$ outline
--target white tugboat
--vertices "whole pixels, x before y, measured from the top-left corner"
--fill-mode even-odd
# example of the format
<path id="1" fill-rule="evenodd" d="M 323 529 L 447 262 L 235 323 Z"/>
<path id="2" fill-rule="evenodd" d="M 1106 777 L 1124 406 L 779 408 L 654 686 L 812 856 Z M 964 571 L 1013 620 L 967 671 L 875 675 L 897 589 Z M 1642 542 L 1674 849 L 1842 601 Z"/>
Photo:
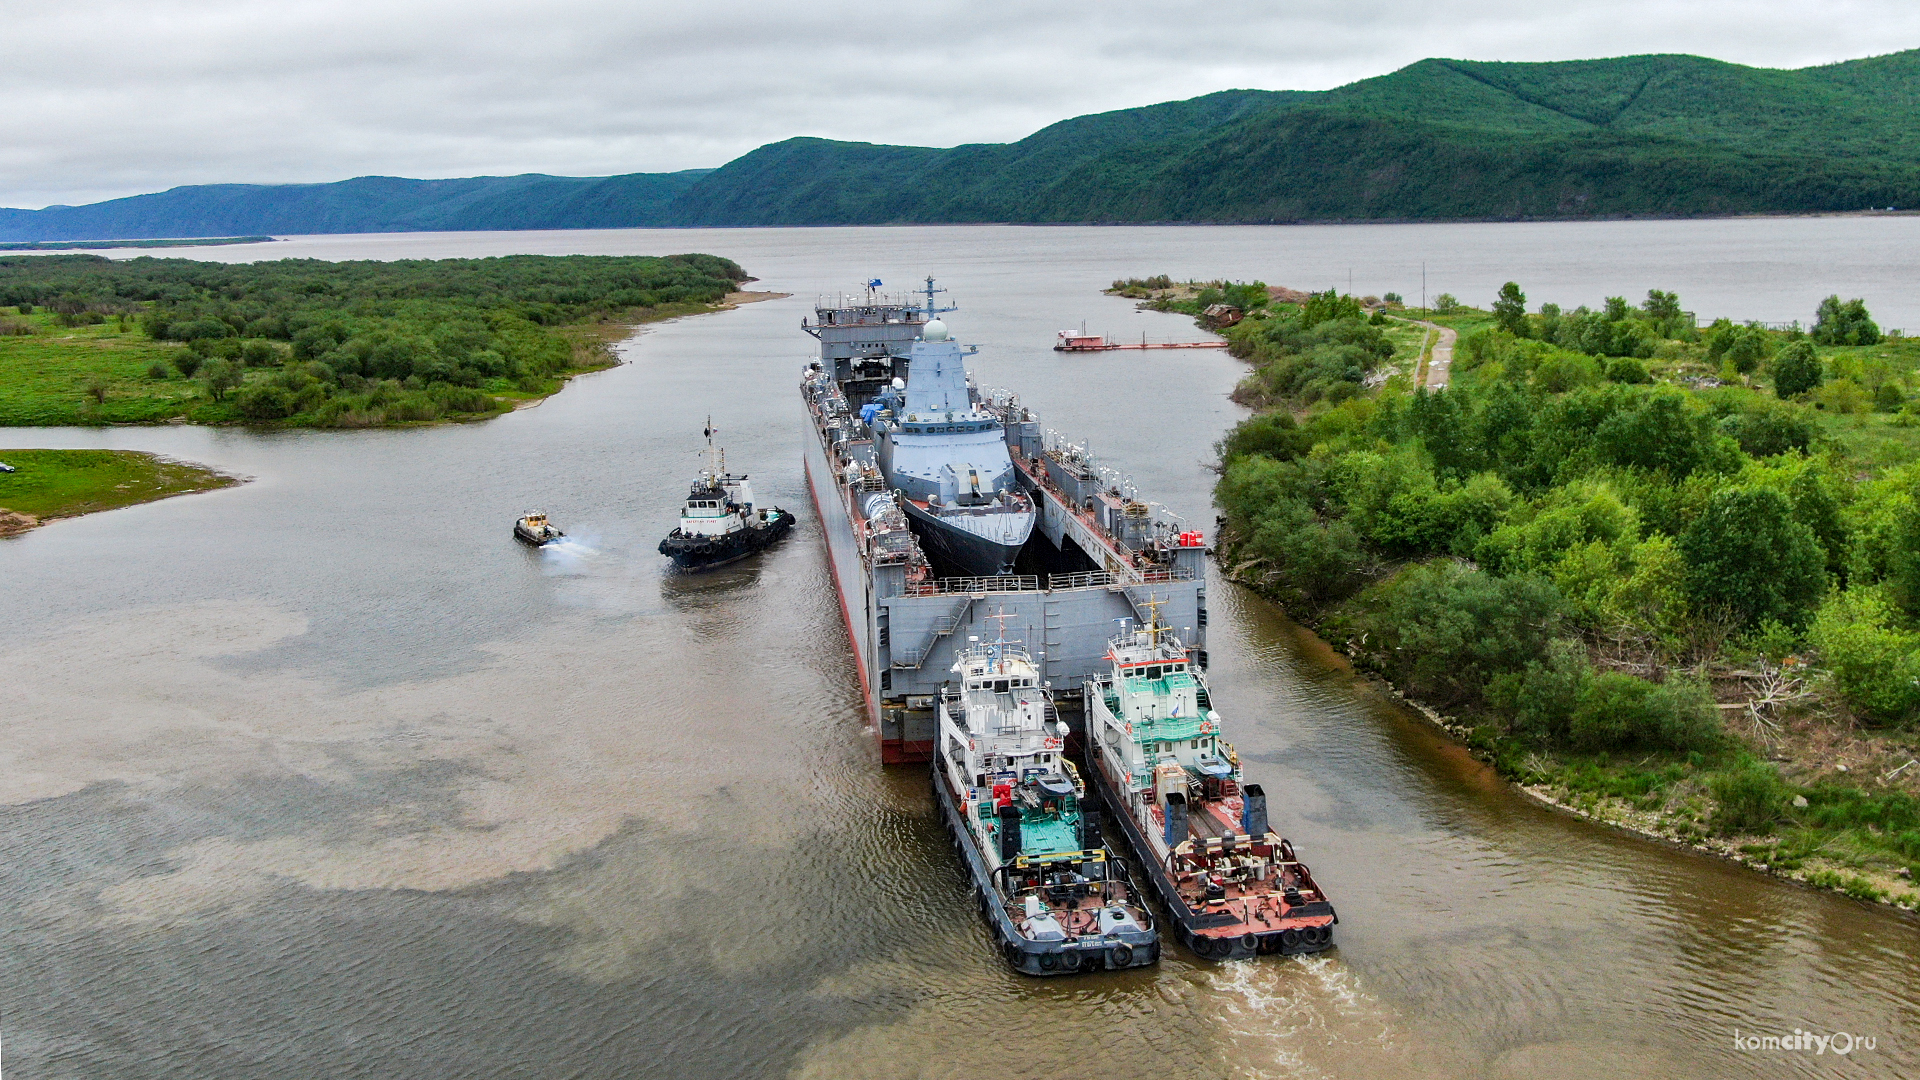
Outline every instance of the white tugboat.
<path id="1" fill-rule="evenodd" d="M 1158 961 L 1158 938 L 1150 912 L 1135 893 L 1123 864 L 1102 845 L 1096 820 L 1083 815 L 1084 784 L 1065 752 L 1067 726 L 1059 720 L 1034 662 L 1016 643 L 1002 641 L 981 645 L 973 638 L 952 669 L 959 683 L 941 694 L 932 784 L 944 821 L 970 872 L 981 908 L 1010 966 L 1028 975 L 1048 975 L 1147 966 Z"/>
<path id="2" fill-rule="evenodd" d="M 1147 626 L 1114 638 L 1108 656 L 1110 672 L 1087 683 L 1089 754 L 1095 784 L 1146 870 L 1153 889 L 1174 919 L 1181 942 L 1209 960 L 1237 959 L 1260 954 L 1317 952 L 1330 947 L 1337 914 L 1289 842 L 1269 829 L 1265 794 L 1260 785 L 1243 783 L 1238 754 L 1221 737 L 1220 715 L 1213 710 L 1203 677 L 1178 638 L 1157 622 L 1157 613 Z"/>
<path id="3" fill-rule="evenodd" d="M 715 448 L 710 416 L 704 432 L 710 465 L 692 486 L 681 512 L 678 525 L 658 547 L 682 570 L 705 570 L 735 562 L 767 548 L 793 528 L 794 516 L 776 507 L 756 509 L 747 475 L 727 473 L 723 449 Z"/>

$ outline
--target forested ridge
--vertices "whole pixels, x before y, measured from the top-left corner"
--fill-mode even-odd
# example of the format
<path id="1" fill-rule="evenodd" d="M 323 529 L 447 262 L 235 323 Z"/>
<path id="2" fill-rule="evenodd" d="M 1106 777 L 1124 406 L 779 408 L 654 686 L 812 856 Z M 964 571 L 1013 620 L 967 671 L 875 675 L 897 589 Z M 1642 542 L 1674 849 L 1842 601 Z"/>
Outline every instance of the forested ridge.
<path id="1" fill-rule="evenodd" d="M 1417 390 L 1419 336 L 1398 304 L 1326 294 L 1284 305 L 1259 283 L 1179 288 L 1163 278 L 1117 282 L 1115 290 L 1176 311 L 1233 303 L 1249 315 L 1224 333 L 1253 368 L 1235 396 L 1259 410 L 1221 442 L 1222 564 L 1412 697 L 1454 717 L 1474 746 L 1507 775 L 1575 805 L 1866 896 L 1920 903 L 1907 884 L 1920 861 L 1920 764 L 1920 692 L 1920 343 L 1883 335 L 1862 303 L 1831 296 L 1803 329 L 1693 322 L 1676 295 L 1655 289 L 1638 305 L 1616 297 L 1592 308 L 1529 310 L 1517 284 L 1479 311 L 1442 296 L 1440 320 L 1462 330 L 1450 387 Z"/>
<path id="2" fill-rule="evenodd" d="M 1920 49 L 1800 70 L 1760 69 L 1682 54 L 1543 63 L 1496 63 L 1435 59 L 1325 92 L 1240 90 L 1063 120 L 1017 142 L 937 148 L 799 137 L 765 145 L 717 169 L 588 178 L 531 175 L 440 180 L 363 177 L 334 184 L 197 186 L 85 206 L 0 211 L 0 241 L 417 230 L 1003 222 L 1243 222 L 1515 219 L 1821 212 L 1920 206 Z"/>
<path id="3" fill-rule="evenodd" d="M 491 414 L 511 407 L 513 401 L 552 393 L 570 373 L 611 363 L 599 327 L 710 309 L 747 278 L 739 266 L 721 257 L 693 254 L 661 257 L 531 256 L 478 259 L 331 262 L 300 260 L 238 264 L 150 258 L 116 261 L 89 255 L 0 258 L 0 424 L 139 422 L 184 416 L 197 422 L 245 421 L 347 427 Z"/>

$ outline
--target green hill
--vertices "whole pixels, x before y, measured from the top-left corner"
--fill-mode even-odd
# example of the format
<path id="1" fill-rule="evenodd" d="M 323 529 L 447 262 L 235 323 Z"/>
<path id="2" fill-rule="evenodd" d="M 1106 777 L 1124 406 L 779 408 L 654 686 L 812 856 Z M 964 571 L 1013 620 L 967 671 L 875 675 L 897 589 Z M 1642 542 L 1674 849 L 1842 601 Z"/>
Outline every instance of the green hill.
<path id="1" fill-rule="evenodd" d="M 1800 70 L 1759 69 L 1681 54 L 1548 63 L 1493 63 L 1435 59 L 1325 92 L 1236 91 L 1064 120 L 1015 143 L 934 148 L 798 138 L 763 146 L 715 170 L 593 178 L 531 176 L 425 181 L 370 177 L 328 185 L 192 187 L 83 207 L 0 211 L 0 240 L 38 240 L 418 230 L 992 222 L 1242 222 L 1496 219 L 1819 212 L 1920 204 L 1920 49 Z"/>
<path id="2" fill-rule="evenodd" d="M 1431 60 L 1331 91 L 1235 95 L 1232 109 L 1188 110 L 1182 124 L 1120 124 L 1139 109 L 1055 125 L 1019 143 L 940 150 L 801 140 L 764 147 L 708 175 L 674 202 L 672 216 L 689 224 L 805 224 L 978 221 L 1239 221 L 1469 219 L 1831 211 L 1920 202 L 1920 55 L 1918 51 L 1795 71 L 1759 69 L 1682 55 L 1528 64 Z M 1090 121 L 1103 136 L 1063 145 L 1074 125 Z M 1175 104 L 1193 107 L 1228 95 Z"/>

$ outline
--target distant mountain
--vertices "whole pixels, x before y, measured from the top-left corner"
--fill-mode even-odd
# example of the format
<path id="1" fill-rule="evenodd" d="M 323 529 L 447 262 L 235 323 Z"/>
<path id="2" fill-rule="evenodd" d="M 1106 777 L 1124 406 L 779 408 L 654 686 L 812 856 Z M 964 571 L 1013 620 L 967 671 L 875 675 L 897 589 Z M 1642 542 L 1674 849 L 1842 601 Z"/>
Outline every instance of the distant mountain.
<path id="1" fill-rule="evenodd" d="M 1513 219 L 1816 212 L 1920 204 L 1920 49 L 1801 70 L 1758 69 L 1680 54 L 1543 64 L 1426 60 L 1380 77 L 1321 92 L 1234 91 L 1062 121 L 1015 143 L 933 148 L 798 138 L 763 146 L 715 170 L 593 178 L 529 176 L 427 181 L 372 177 L 321 185 L 191 187 L 87 206 L 0 211 L 0 240 L 41 240 L 325 232 L 676 226 L 741 226 L 972 222 L 1243 222 Z"/>
<path id="2" fill-rule="evenodd" d="M 51 207 L 37 211 L 0 209 L 0 240 L 75 240 L 280 234 L 629 227 L 664 224 L 664 209 L 710 170 L 692 170 L 663 174 L 635 174 L 598 178 L 557 177 L 537 174 L 441 180 L 364 177 L 329 184 L 191 186 L 77 207 Z"/>

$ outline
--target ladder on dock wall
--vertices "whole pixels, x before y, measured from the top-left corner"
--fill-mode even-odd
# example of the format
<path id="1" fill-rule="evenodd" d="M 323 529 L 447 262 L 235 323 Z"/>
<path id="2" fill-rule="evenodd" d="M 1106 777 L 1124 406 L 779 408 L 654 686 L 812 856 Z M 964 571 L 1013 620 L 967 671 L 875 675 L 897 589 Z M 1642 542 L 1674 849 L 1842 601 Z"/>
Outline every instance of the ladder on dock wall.
<path id="1" fill-rule="evenodd" d="M 896 652 L 890 666 L 895 669 L 918 670 L 943 638 L 949 636 L 962 626 L 967 624 L 975 598 L 969 595 L 951 614 L 935 617 L 931 635 L 918 649 Z"/>

